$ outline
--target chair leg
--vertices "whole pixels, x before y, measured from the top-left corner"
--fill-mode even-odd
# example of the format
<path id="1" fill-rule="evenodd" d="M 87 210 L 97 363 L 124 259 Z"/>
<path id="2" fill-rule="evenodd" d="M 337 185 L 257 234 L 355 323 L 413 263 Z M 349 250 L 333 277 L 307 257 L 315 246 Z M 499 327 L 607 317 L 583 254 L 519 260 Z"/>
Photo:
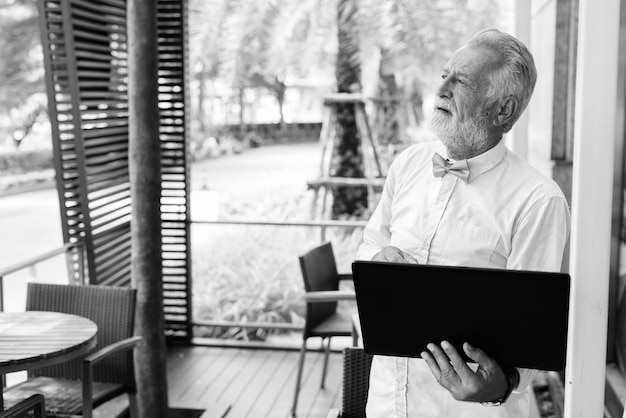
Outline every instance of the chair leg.
<path id="1" fill-rule="evenodd" d="M 136 393 L 130 393 L 128 394 L 129 402 L 129 414 L 130 418 L 138 418 L 139 416 L 138 408 L 137 395 Z"/>
<path id="2" fill-rule="evenodd" d="M 291 413 L 292 417 L 296 417 L 296 412 L 299 393 L 303 369 L 305 355 L 306 353 L 306 338 L 303 342 L 300 353 L 300 356 L 297 376 L 296 381 L 296 385 L 293 404 Z"/>
<path id="3" fill-rule="evenodd" d="M 323 390 L 325 383 L 325 379 L 327 372 L 328 362 L 330 350 L 331 337 L 328 337 L 328 342 L 325 349 L 324 362 L 321 384 L 320 388 L 321 387 Z"/>

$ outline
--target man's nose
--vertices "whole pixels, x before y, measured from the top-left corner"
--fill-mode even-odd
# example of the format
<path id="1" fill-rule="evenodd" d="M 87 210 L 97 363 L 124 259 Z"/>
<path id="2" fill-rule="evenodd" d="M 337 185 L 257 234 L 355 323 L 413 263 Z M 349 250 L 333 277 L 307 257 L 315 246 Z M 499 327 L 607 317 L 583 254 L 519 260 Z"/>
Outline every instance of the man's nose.
<path id="1" fill-rule="evenodd" d="M 447 78 L 443 79 L 437 89 L 436 94 L 439 97 L 443 97 L 449 99 L 452 97 L 452 92 L 450 83 L 450 77 L 445 77 Z"/>

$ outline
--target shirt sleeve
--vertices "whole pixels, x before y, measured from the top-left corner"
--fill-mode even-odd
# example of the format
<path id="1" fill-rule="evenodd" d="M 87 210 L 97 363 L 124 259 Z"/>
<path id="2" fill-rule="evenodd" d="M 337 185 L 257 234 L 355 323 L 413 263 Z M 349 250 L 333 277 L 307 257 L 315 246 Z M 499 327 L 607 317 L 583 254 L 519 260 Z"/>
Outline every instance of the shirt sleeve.
<path id="1" fill-rule="evenodd" d="M 520 220 L 513 235 L 511 250 L 507 263 L 507 269 L 555 272 L 560 272 L 565 245 L 569 237 L 570 215 L 565 197 L 550 197 L 537 202 Z"/>
<path id="2" fill-rule="evenodd" d="M 570 213 L 565 197 L 552 197 L 536 203 L 520 221 L 513 237 L 511 254 L 508 259 L 507 268 L 539 271 L 560 272 L 564 249 L 569 237 L 570 219 Z M 526 390 L 530 385 L 537 372 L 537 370 L 518 368 L 520 379 L 518 387 L 513 392 L 521 392 Z"/>
<path id="3" fill-rule="evenodd" d="M 390 167 L 379 202 L 368 222 L 364 230 L 363 237 L 363 241 L 357 252 L 356 259 L 361 260 L 371 260 L 381 249 L 389 244 L 391 236 L 390 228 L 392 212 L 392 205 L 399 161 L 397 159 Z"/>

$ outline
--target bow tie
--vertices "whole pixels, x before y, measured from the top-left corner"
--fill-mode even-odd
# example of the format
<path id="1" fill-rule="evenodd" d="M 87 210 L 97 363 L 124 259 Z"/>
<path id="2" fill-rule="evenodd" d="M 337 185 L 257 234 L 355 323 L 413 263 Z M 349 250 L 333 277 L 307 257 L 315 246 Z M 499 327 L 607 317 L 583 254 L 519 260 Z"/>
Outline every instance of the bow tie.
<path id="1" fill-rule="evenodd" d="M 433 173 L 435 177 L 443 177 L 446 173 L 450 173 L 458 177 L 467 183 L 469 178 L 469 167 L 466 159 L 458 161 L 456 161 L 453 163 L 448 160 L 443 158 L 440 154 L 434 153 L 432 160 L 433 164 Z"/>

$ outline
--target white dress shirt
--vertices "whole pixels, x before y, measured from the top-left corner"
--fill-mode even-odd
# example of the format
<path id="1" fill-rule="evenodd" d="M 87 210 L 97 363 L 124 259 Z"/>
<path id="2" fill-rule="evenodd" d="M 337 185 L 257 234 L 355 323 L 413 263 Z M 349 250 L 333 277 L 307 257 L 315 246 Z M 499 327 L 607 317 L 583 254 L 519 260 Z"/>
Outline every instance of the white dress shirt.
<path id="1" fill-rule="evenodd" d="M 365 229 L 363 242 L 357 254 L 357 259 L 370 260 L 381 248 L 390 245 L 410 254 L 423 264 L 452 265 L 560 272 L 563 252 L 569 233 L 570 214 L 566 200 L 556 184 L 505 147 L 502 140 L 495 148 L 467 161 L 470 170 L 468 183 L 449 173 L 440 178 L 433 175 L 432 155 L 436 152 L 447 158 L 443 143 L 436 141 L 411 146 L 399 155 L 390 168 L 381 198 Z M 529 386 L 536 371 L 520 368 L 520 385 L 501 407 L 489 407 L 476 403 L 457 401 L 437 383 L 424 360 L 375 356 L 372 366 L 367 409 L 367 417 L 455 417 L 516 417 L 528 417 L 530 412 Z M 507 316 L 516 312 L 502 312 Z"/>

